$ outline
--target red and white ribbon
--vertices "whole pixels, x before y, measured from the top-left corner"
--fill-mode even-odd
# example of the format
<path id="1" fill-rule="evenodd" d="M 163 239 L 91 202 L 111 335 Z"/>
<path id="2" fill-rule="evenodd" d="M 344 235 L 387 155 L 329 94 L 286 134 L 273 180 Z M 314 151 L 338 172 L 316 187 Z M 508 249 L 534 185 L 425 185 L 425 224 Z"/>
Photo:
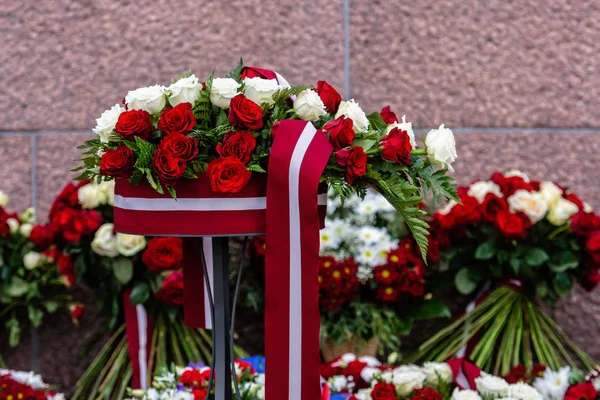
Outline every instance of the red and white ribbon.
<path id="1" fill-rule="evenodd" d="M 452 371 L 455 384 L 462 390 L 467 389 L 476 390 L 476 386 L 475 379 L 481 375 L 481 370 L 474 364 L 468 361 L 463 358 L 456 358 L 445 361 L 450 367 Z"/>
<path id="2" fill-rule="evenodd" d="M 148 369 L 152 338 L 154 327 L 153 319 L 149 317 L 143 305 L 133 305 L 131 302 L 131 289 L 127 289 L 123 294 L 123 302 L 125 318 L 125 325 L 130 359 L 132 367 L 132 388 L 145 390 L 149 388 L 149 377 L 152 373 Z"/>
<path id="3" fill-rule="evenodd" d="M 320 398 L 320 375 L 319 335 L 320 323 L 318 300 L 319 215 L 317 201 L 319 180 L 332 151 L 331 145 L 323 131 L 317 131 L 311 123 L 297 120 L 280 121 L 280 133 L 275 137 L 269 161 L 269 176 L 267 186 L 266 240 L 268 245 L 265 261 L 266 291 L 265 314 L 266 399 L 297 400 Z"/>
<path id="4" fill-rule="evenodd" d="M 210 309 L 211 303 L 206 285 L 208 284 L 211 288 L 210 292 L 214 298 L 212 237 L 206 237 L 202 238 L 196 237 L 183 237 L 183 255 L 184 291 L 184 302 L 187 306 L 184 309 L 184 321 L 186 326 L 194 328 L 212 329 L 212 314 Z M 206 264 L 206 268 L 208 276 L 208 283 L 206 282 L 202 262 L 203 254 Z"/>

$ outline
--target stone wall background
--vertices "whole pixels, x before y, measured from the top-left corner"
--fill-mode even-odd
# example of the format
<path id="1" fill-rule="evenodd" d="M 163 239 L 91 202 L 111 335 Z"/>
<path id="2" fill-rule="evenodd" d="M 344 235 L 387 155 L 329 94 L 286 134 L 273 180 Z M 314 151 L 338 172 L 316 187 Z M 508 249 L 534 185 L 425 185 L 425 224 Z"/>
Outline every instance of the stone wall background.
<path id="1" fill-rule="evenodd" d="M 117 1 L 87 0 L 24 0 L 0 2 L 0 75 L 2 79 L 0 101 L 0 189 L 10 194 L 13 207 L 21 210 L 33 203 L 43 221 L 53 196 L 74 175 L 69 172 L 78 157 L 77 144 L 90 135 L 95 119 L 106 109 L 121 100 L 129 89 L 170 81 L 171 77 L 190 69 L 200 76 L 207 76 L 215 65 L 220 73 L 234 68 L 240 56 L 250 64 L 276 69 L 291 82 L 313 83 L 324 78 L 371 112 L 389 104 L 421 129 L 444 122 L 456 132 L 460 158 L 455 171 L 460 184 L 486 177 L 495 170 L 521 168 L 537 179 L 553 179 L 570 187 L 598 209 L 600 203 L 600 3 L 592 0 L 426 0 L 415 2 L 392 0 L 282 0 L 278 1 L 240 0 Z M 70 387 L 83 368 L 69 365 L 69 356 L 79 354 L 101 323 L 99 314 L 91 309 L 78 328 L 71 328 L 66 321 L 51 321 L 43 327 L 40 371 L 50 380 Z M 600 361 L 600 290 L 590 295 L 577 290 L 559 303 L 555 316 L 576 342 Z M 28 337 L 17 351 L 8 350 L 1 332 L 0 341 L 4 358 L 14 368 L 29 368 L 32 364 Z M 86 296 L 91 308 L 94 293 Z"/>

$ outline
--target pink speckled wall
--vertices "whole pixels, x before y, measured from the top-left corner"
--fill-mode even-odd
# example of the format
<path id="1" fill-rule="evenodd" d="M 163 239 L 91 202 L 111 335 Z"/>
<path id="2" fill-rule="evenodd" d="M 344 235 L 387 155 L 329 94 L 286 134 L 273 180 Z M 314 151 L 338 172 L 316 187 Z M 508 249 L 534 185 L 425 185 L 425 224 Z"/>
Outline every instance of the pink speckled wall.
<path id="1" fill-rule="evenodd" d="M 600 207 L 600 43 L 600 5 L 593 1 L 546 0 L 506 1 L 463 0 L 383 1 L 326 0 L 278 1 L 240 0 L 119 1 L 87 0 L 26 0 L 17 2 L 2 2 L 0 16 L 2 35 L 0 54 L 0 110 L 0 189 L 12 196 L 12 205 L 22 210 L 34 200 L 42 220 L 59 188 L 71 178 L 78 152 L 74 147 L 90 134 L 95 120 L 103 110 L 122 99 L 128 89 L 169 81 L 172 76 L 190 69 L 200 76 L 207 76 L 215 65 L 221 73 L 233 68 L 241 56 L 249 63 L 276 69 L 292 82 L 313 83 L 323 78 L 354 98 L 367 110 L 376 110 L 387 104 L 422 128 L 443 122 L 455 129 L 460 153 L 455 175 L 461 184 L 487 176 L 496 169 L 523 168 L 536 178 L 554 179 L 571 187 L 596 208 Z M 588 296 L 578 291 L 561 302 L 555 316 L 579 344 L 600 361 L 600 291 Z M 67 360 L 56 355 L 64 345 L 70 348 L 69 354 L 79 354 L 85 342 L 71 337 L 89 337 L 97 325 L 93 310 L 76 332 L 50 323 L 41 332 L 43 349 L 41 370 L 51 381 L 70 386 L 85 362 L 72 369 L 57 368 Z M 0 340 L 7 363 L 24 368 L 30 363 L 27 345 L 16 351 L 4 351 L 3 331 Z"/>

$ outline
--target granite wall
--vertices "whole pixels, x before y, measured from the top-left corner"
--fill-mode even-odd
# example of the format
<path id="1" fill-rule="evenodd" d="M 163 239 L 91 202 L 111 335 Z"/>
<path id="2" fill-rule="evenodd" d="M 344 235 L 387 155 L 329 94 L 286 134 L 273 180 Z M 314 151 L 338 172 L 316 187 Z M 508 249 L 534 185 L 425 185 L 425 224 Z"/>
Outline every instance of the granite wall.
<path id="1" fill-rule="evenodd" d="M 190 69 L 200 76 L 207 76 L 216 65 L 219 73 L 230 70 L 241 56 L 248 63 L 277 70 L 291 82 L 313 83 L 324 78 L 370 111 L 388 105 L 423 129 L 444 122 L 456 132 L 460 160 L 456 165 L 456 175 L 460 183 L 486 177 L 495 170 L 521 168 L 537 179 L 552 179 L 569 186 L 595 207 L 600 207 L 600 50 L 600 3 L 592 0 L 425 0 L 414 3 L 396 0 L 285 0 L 273 1 L 245 0 L 112 1 L 94 0 L 26 0 L 0 3 L 0 73 L 2 84 L 0 96 L 0 188 L 12 197 L 12 206 L 22 210 L 32 203 L 44 220 L 52 197 L 73 175 L 70 171 L 79 155 L 75 146 L 88 136 L 101 112 L 122 99 L 129 88 L 169 82 L 171 77 Z M 100 317 L 92 310 L 77 328 L 67 329 L 56 321 L 42 329 L 41 371 L 52 381 L 70 385 L 82 367 L 65 367 L 69 362 L 65 354 L 79 354 Z M 576 341 L 600 361 L 600 290 L 589 296 L 577 291 L 561 302 L 555 316 Z M 2 339 L 2 352 L 11 367 L 27 368 L 31 363 L 27 344 L 17 352 L 6 350 Z"/>

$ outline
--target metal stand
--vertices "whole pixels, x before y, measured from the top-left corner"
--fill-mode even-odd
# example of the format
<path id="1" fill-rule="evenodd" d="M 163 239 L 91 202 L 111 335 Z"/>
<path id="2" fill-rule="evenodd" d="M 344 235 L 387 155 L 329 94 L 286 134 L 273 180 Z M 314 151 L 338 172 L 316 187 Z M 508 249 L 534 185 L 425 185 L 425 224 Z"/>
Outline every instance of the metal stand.
<path id="1" fill-rule="evenodd" d="M 214 359 L 215 389 L 215 400 L 233 400 L 232 383 L 235 378 L 232 374 L 231 365 L 230 309 L 229 304 L 229 237 L 213 237 L 214 288 L 214 319 L 213 323 L 214 335 Z"/>

